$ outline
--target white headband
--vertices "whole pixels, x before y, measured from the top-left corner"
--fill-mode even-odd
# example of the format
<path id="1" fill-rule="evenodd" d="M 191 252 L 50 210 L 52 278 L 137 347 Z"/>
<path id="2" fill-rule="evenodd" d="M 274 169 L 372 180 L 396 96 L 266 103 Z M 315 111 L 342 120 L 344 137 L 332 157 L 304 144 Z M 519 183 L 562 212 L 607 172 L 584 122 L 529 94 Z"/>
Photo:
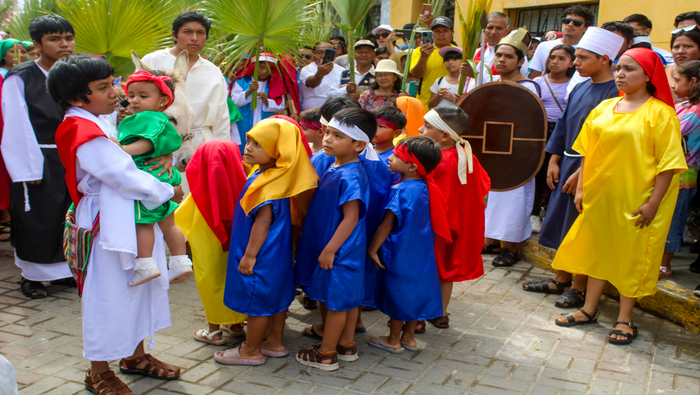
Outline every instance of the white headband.
<path id="1" fill-rule="evenodd" d="M 467 184 L 466 174 L 468 169 L 468 173 L 473 173 L 473 167 L 472 150 L 470 144 L 465 140 L 448 125 L 444 122 L 438 113 L 434 109 L 425 114 L 424 120 L 438 129 L 444 132 L 447 132 L 460 148 L 457 149 L 458 157 L 458 174 L 461 184 Z"/>
<path id="2" fill-rule="evenodd" d="M 350 125 L 342 123 L 335 118 L 333 118 L 326 126 L 334 128 L 341 132 L 345 134 L 354 140 L 364 141 L 366 143 L 366 147 L 364 151 L 366 159 L 378 162 L 379 158 L 371 143 L 369 138 L 366 133 L 354 125 Z"/>
<path id="3" fill-rule="evenodd" d="M 325 126 L 329 126 L 329 122 L 322 116 L 320 118 L 320 123 Z"/>

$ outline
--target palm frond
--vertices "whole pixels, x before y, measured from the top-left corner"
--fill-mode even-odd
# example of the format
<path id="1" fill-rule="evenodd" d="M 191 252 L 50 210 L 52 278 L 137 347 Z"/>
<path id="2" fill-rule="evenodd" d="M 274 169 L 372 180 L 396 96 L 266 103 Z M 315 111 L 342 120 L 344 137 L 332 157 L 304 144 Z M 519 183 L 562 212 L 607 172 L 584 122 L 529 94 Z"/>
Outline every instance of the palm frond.
<path id="1" fill-rule="evenodd" d="M 358 29 L 362 23 L 365 17 L 375 3 L 375 0 L 329 0 L 343 23 L 337 25 L 347 33 L 348 53 L 348 57 L 350 68 L 350 74 L 351 82 L 355 83 L 354 47 L 353 45 L 355 37 L 358 36 Z"/>
<path id="2" fill-rule="evenodd" d="M 46 14 L 53 13 L 57 10 L 56 0 L 25 0 L 22 10 L 11 18 L 9 24 L 9 33 L 15 38 L 22 41 L 32 41 L 32 40 L 29 34 L 29 25 L 31 20 L 38 17 Z"/>
<path id="3" fill-rule="evenodd" d="M 480 22 L 483 16 L 487 15 L 491 6 L 492 0 L 469 0 L 469 5 L 466 17 L 462 12 L 459 2 L 455 2 L 456 6 L 456 12 L 459 20 L 462 37 L 463 53 L 463 62 L 470 62 L 474 71 L 475 80 L 479 76 L 473 64 L 472 57 L 474 53 L 479 46 L 482 30 Z M 458 92 L 462 93 L 466 84 L 466 77 L 462 74 L 459 81 Z"/>
<path id="4" fill-rule="evenodd" d="M 432 14 L 437 17 L 441 15 L 443 7 L 444 7 L 445 0 L 430 0 L 430 3 L 432 7 Z M 457 1 L 454 2 L 457 3 Z"/>
<path id="5" fill-rule="evenodd" d="M 328 41 L 331 35 L 332 29 L 334 25 L 335 13 L 329 1 L 327 0 L 322 0 L 311 5 L 313 10 L 309 25 L 304 28 L 304 34 L 309 40 L 313 42 Z"/>

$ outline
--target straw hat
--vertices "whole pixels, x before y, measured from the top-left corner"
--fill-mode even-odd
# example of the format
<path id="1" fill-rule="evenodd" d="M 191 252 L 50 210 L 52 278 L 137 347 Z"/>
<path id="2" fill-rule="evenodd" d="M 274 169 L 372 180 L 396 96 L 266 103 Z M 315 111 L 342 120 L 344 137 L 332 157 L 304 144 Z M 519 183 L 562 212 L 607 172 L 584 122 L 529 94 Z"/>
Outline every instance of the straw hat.
<path id="1" fill-rule="evenodd" d="M 378 73 L 393 73 L 400 76 L 403 74 L 398 70 L 398 68 L 396 64 L 393 60 L 385 59 L 378 62 L 377 66 L 374 71 L 375 75 Z"/>

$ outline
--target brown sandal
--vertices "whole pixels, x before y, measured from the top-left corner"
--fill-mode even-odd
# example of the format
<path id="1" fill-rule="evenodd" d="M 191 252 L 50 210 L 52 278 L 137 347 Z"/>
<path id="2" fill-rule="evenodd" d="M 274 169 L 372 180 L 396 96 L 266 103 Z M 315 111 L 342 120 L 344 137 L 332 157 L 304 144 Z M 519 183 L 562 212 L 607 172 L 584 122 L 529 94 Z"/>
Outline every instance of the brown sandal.
<path id="1" fill-rule="evenodd" d="M 179 378 L 180 374 L 180 368 L 169 364 L 164 363 L 149 354 L 144 354 L 144 355 L 133 360 L 125 359 L 121 359 L 120 364 L 120 372 L 127 374 L 140 374 L 158 379 L 167 380 L 174 380 Z M 168 375 L 169 372 L 175 372 L 173 376 Z"/>
<path id="2" fill-rule="evenodd" d="M 317 308 L 318 306 L 317 301 L 312 300 L 304 293 L 303 293 L 299 296 L 298 300 L 306 310 L 313 310 Z"/>
<path id="3" fill-rule="evenodd" d="M 95 394 L 102 395 L 133 395 L 132 391 L 111 371 L 106 372 L 101 374 L 91 375 L 91 367 L 86 371 L 85 386 L 87 390 Z"/>

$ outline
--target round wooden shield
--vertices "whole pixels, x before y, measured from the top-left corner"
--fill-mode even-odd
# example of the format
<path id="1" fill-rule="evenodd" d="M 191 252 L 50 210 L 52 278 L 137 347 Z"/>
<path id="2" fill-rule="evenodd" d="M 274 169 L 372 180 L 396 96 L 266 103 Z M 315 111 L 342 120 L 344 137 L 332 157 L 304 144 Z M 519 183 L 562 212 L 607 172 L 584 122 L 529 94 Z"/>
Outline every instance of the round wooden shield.
<path id="1" fill-rule="evenodd" d="M 458 104 L 469 116 L 469 127 L 462 137 L 470 143 L 473 152 L 490 177 L 492 191 L 508 191 L 522 186 L 535 176 L 543 164 L 547 130 L 547 118 L 542 102 L 534 93 L 517 83 L 497 81 L 483 85 L 469 92 Z"/>

